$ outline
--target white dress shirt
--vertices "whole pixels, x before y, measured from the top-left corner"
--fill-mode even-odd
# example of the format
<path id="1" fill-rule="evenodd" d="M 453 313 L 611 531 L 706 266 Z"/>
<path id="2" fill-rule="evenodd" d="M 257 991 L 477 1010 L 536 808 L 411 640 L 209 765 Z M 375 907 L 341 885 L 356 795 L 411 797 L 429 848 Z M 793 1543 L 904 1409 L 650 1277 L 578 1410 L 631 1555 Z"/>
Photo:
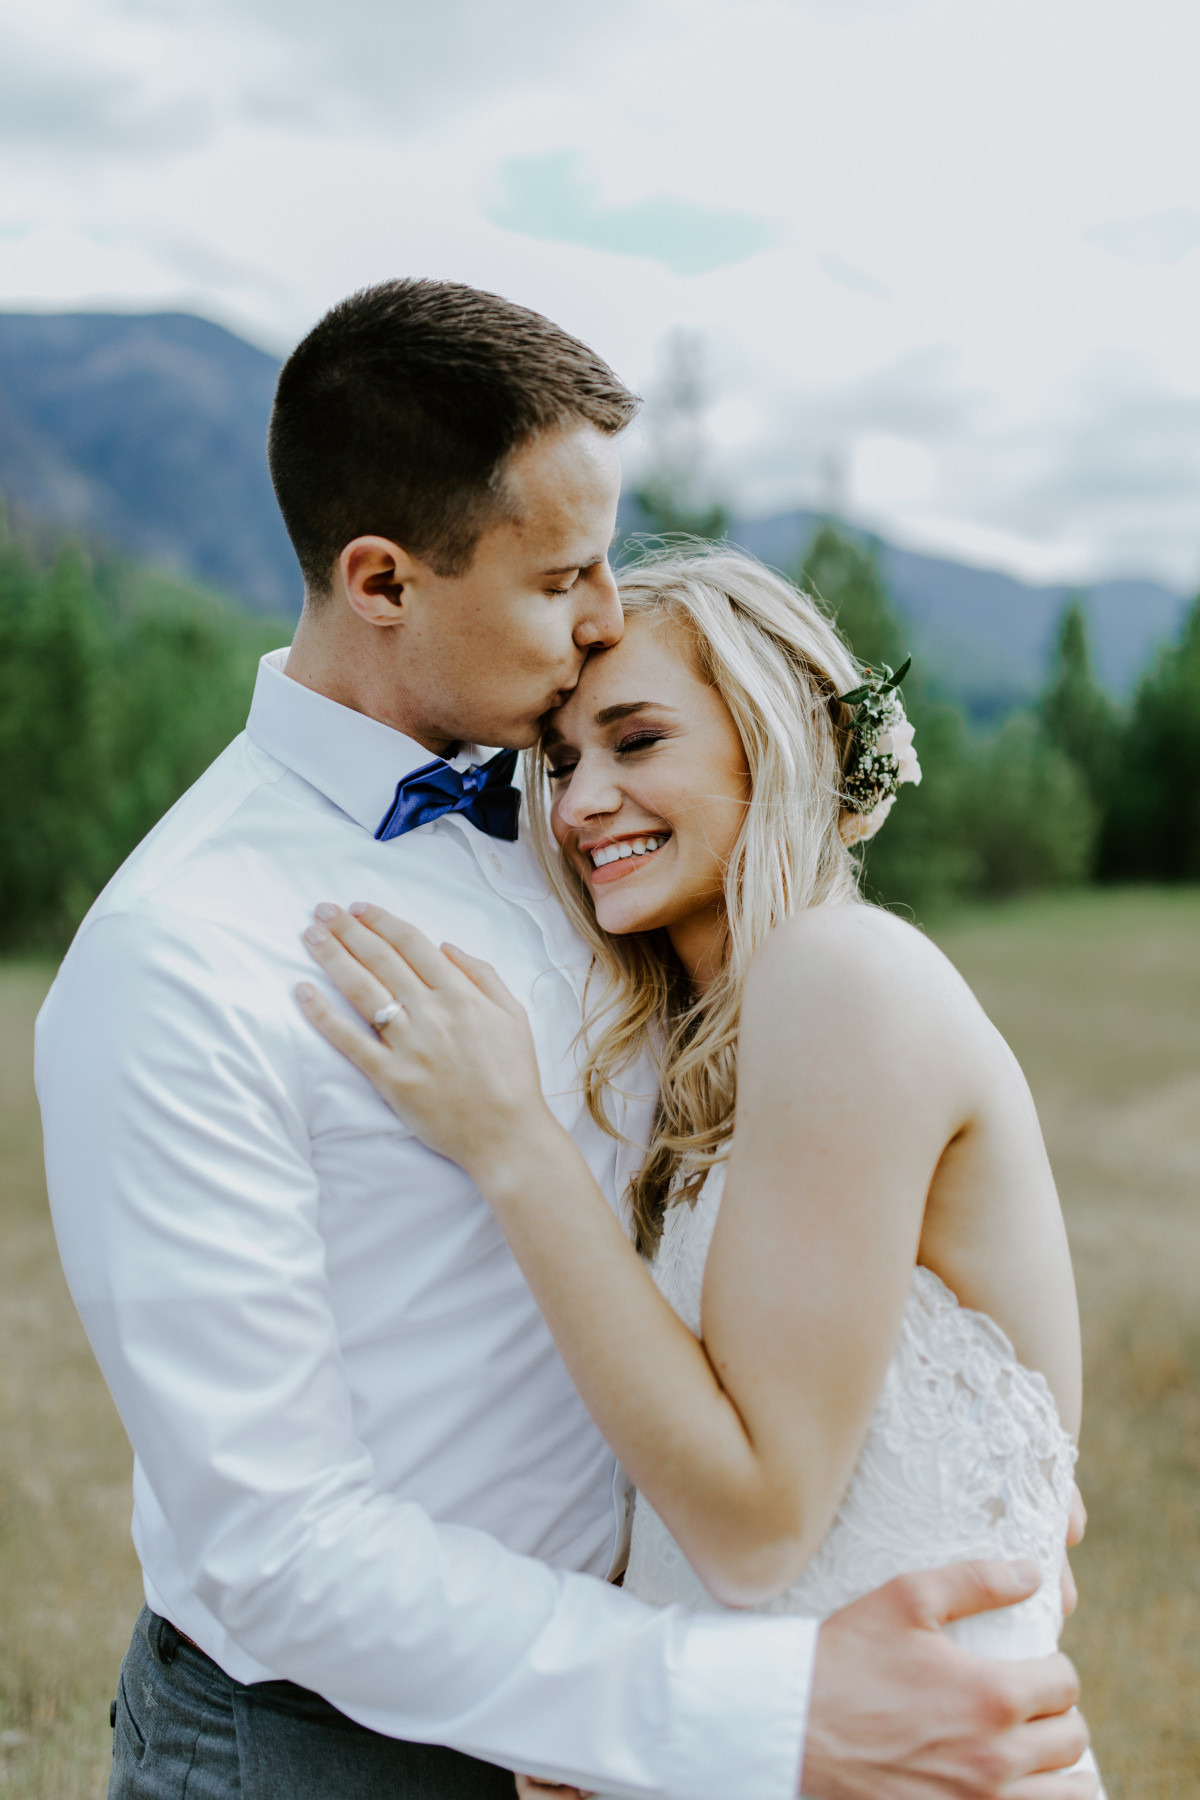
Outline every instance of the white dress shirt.
<path id="1" fill-rule="evenodd" d="M 577 1093 L 575 1052 L 586 951 L 549 895 L 529 846 L 490 839 L 452 815 L 384 844 L 372 836 L 402 776 L 430 758 L 421 745 L 288 679 L 285 650 L 263 659 L 247 729 L 158 825 L 109 884 L 79 930 L 38 1020 L 37 1067 L 52 1211 L 70 1287 L 134 1448 L 134 1532 L 149 1602 L 239 1681 L 289 1678 L 373 1729 L 620 1794 L 707 1800 L 791 1800 L 796 1793 L 816 1626 L 807 1620 L 701 1616 L 646 1607 L 601 1579 L 620 1563 L 626 1526 L 625 1485 L 574 1389 L 501 1232 L 471 1181 L 411 1135 L 360 1074 L 308 1026 L 290 994 L 296 979 L 321 979 L 299 940 L 316 901 L 369 899 L 490 961 L 530 1012 L 545 1089 L 613 1203 L 629 1161 L 590 1121 Z M 645 1137 L 646 1102 L 627 1121 Z"/>

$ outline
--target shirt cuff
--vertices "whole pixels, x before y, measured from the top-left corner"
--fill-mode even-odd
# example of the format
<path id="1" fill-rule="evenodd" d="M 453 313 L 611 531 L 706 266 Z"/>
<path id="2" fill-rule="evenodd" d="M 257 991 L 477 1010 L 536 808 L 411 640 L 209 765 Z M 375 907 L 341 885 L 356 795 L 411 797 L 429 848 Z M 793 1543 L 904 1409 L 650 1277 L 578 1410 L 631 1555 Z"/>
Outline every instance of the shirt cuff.
<path id="1" fill-rule="evenodd" d="M 732 1618 L 725 1612 L 718 1617 L 688 1614 L 686 1630 L 681 1634 L 673 1687 L 672 1732 L 664 1760 L 670 1800 L 798 1800 L 819 1620 L 801 1616 Z"/>

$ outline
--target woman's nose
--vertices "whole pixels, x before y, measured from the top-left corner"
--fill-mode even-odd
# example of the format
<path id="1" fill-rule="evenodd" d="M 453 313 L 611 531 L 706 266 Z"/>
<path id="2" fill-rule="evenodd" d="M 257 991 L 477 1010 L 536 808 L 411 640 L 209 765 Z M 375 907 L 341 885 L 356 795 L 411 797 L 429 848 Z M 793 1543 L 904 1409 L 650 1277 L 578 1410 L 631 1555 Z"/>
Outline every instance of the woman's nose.
<path id="1" fill-rule="evenodd" d="M 589 764 L 587 759 L 582 759 L 572 772 L 569 780 L 559 794 L 556 809 L 561 820 L 571 829 L 580 830 L 595 821 L 607 817 L 620 808 L 621 792 L 609 772 Z"/>

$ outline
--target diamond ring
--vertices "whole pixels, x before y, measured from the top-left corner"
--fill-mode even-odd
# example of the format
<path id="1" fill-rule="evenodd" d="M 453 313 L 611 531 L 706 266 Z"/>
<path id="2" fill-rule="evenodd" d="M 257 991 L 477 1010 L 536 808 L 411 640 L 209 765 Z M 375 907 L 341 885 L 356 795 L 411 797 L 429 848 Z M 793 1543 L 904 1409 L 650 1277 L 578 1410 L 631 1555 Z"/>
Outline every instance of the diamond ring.
<path id="1" fill-rule="evenodd" d="M 372 1024 L 377 1031 L 381 1031 L 403 1012 L 404 1008 L 400 1002 L 392 1000 L 380 1008 L 373 1017 Z"/>

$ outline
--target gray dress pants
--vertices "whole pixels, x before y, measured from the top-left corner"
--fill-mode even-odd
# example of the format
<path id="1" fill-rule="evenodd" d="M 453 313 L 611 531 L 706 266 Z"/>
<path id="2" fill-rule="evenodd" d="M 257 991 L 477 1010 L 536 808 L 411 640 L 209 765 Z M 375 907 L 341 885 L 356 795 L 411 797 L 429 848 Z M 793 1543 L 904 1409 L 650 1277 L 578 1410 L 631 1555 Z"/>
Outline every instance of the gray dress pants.
<path id="1" fill-rule="evenodd" d="M 113 1764 L 108 1800 L 513 1800 L 514 1780 L 510 1772 L 444 1747 L 399 1741 L 377 1734 L 347 1718 L 321 1697 L 285 1681 L 247 1685 L 237 1684 L 163 1618 L 143 1609 L 124 1660 L 114 1712 Z"/>

